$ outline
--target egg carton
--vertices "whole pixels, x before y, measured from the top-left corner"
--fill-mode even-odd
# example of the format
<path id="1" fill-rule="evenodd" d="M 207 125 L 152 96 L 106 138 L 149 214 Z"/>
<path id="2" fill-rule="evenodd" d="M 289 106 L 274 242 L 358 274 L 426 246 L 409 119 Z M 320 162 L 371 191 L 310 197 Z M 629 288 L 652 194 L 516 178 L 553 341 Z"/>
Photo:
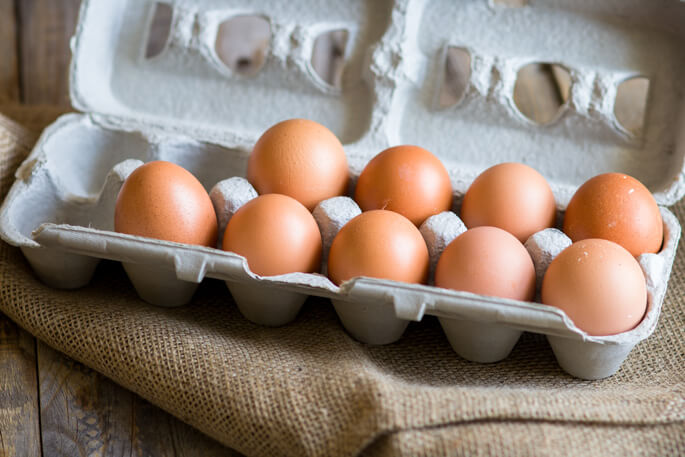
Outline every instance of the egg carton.
<path id="1" fill-rule="evenodd" d="M 472 361 L 492 363 L 507 356 L 523 331 L 546 334 L 561 367 L 574 376 L 591 380 L 612 375 L 638 342 L 648 337 L 656 327 L 681 230 L 678 221 L 667 208 L 685 195 L 685 144 L 682 53 L 685 4 L 674 0 L 532 1 L 519 9 L 493 1 L 412 0 L 336 1 L 173 0 L 166 3 L 173 10 L 168 37 L 160 52 L 152 57 L 145 51 L 160 5 L 150 0 L 84 0 L 74 40 L 70 82 L 72 104 L 84 114 L 66 114 L 45 130 L 29 157 L 17 171 L 17 179 L 0 210 L 0 233 L 5 241 L 20 248 L 39 278 L 56 288 L 78 288 L 88 283 L 100 258 L 121 261 L 141 299 L 168 307 L 187 303 L 204 277 L 223 279 L 244 316 L 263 325 L 283 325 L 295 318 L 307 295 L 330 298 L 343 325 L 355 338 L 374 345 L 397 341 L 411 320 L 420 321 L 425 314 L 436 315 L 456 353 Z M 532 165 L 549 180 L 561 214 L 573 193 L 587 178 L 606 171 L 621 171 L 640 179 L 654 194 L 663 214 L 665 239 L 661 252 L 639 257 L 648 283 L 648 311 L 638 327 L 618 335 L 597 337 L 578 330 L 561 310 L 548 306 L 371 278 L 356 278 L 337 287 L 322 274 L 296 273 L 273 277 L 253 275 L 243 257 L 216 249 L 142 238 L 113 232 L 114 203 L 124 178 L 139 165 L 150 160 L 169 160 L 191 171 L 212 194 L 220 225 L 256 193 L 244 179 L 250 149 L 262 132 L 281 119 L 307 117 L 328 126 L 343 141 L 351 170 L 350 190 L 364 165 L 386 146 L 418 143 L 442 159 L 453 183 L 457 215 L 460 198 L 478 174 L 496 162 L 515 161 Z M 557 63 L 570 72 L 570 96 L 554 120 L 544 125 L 534 124 L 519 111 L 512 97 L 519 69 L 531 62 Z M 267 19 L 271 35 L 260 68 L 247 76 L 226 65 L 214 46 L 221 28 L 233 18 L 247 15 Z M 650 78 L 649 102 L 641 135 L 625 129 L 613 114 L 618 85 L 635 75 Z M 334 30 L 348 31 L 340 88 L 326 84 L 310 62 L 318 36 Z M 440 104 L 447 55 L 455 48 L 470 55 L 470 72 L 463 93 L 451 107 Z M 327 250 L 334 233 L 359 210 L 348 197 L 323 201 L 314 211 Z M 434 263 L 444 246 L 464 229 L 454 212 L 433 216 L 420 227 Z M 535 234 L 527 243 L 539 276 L 568 240 L 558 231 L 548 230 Z"/>

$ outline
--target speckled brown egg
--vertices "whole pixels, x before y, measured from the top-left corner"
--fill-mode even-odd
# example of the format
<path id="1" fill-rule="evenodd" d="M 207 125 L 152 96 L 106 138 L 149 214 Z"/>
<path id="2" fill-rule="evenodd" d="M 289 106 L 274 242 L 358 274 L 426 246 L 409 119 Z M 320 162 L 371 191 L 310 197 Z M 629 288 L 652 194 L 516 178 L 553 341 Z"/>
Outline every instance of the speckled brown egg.
<path id="1" fill-rule="evenodd" d="M 417 226 L 430 216 L 450 209 L 453 195 L 449 175 L 441 161 L 430 152 L 418 146 L 402 145 L 387 149 L 375 156 L 364 168 L 358 179 L 354 198 L 363 211 L 382 209 L 396 212 L 404 216 Z"/>
<path id="2" fill-rule="evenodd" d="M 139 167 L 131 173 L 122 186 L 118 195 L 115 207 L 114 225 L 117 232 L 176 242 L 216 247 L 217 233 L 217 219 L 210 197 L 200 182 L 188 171 L 174 163 L 163 161 L 153 161 Z"/>
<path id="3" fill-rule="evenodd" d="M 347 223 L 335 237 L 330 248 L 328 264 L 328 274 L 331 280 L 338 285 L 351 278 L 362 276 L 412 283 L 424 283 L 427 279 L 429 264 L 428 249 L 418 229 L 405 217 L 395 212 L 384 210 L 371 210 L 358 215 Z"/>
<path id="4" fill-rule="evenodd" d="M 287 195 L 299 201 L 311 211 L 322 200 L 345 194 L 348 185 L 349 173 L 345 152 L 338 138 L 326 127 L 313 121 L 304 119 L 292 119 L 278 123 L 267 130 L 259 139 L 255 145 L 248 161 L 247 178 L 259 194 L 277 193 Z"/>
<path id="5" fill-rule="evenodd" d="M 494 226 L 510 232 L 523 243 L 534 233 L 554 226 L 556 215 L 555 199 L 551 189 L 545 178 L 533 168 L 520 163 L 501 163 L 486 170 L 475 179 L 464 196 L 460 216 L 468 228 L 483 226 Z"/>
<path id="6" fill-rule="evenodd" d="M 222 248 L 245 257 L 252 272 L 262 276 L 271 276 L 297 272 L 313 273 L 319 271 L 322 251 L 322 239 L 317 225 L 311 213 L 298 201 L 288 196 L 277 194 L 266 194 L 249 201 L 238 210 L 230 219 L 224 234 Z"/>
<path id="7" fill-rule="evenodd" d="M 625 332 L 635 327 L 642 319 L 646 311 L 647 299 L 646 281 L 643 272 L 635 258 L 625 249 L 619 245 L 610 241 L 601 239 L 587 239 L 575 243 L 560 253 L 551 263 L 544 277 L 541 294 L 543 303 L 562 309 L 575 324 L 579 328 L 591 335 L 609 335 Z"/>
<path id="8" fill-rule="evenodd" d="M 574 242 L 589 238 L 601 238 L 620 244 L 634 256 L 644 253 L 655 253 L 659 251 L 663 238 L 663 223 L 660 211 L 654 198 L 648 189 L 637 179 L 622 173 L 607 173 L 593 177 L 580 186 L 568 204 L 564 217 L 563 230 Z"/>
<path id="9" fill-rule="evenodd" d="M 517 300 L 529 301 L 534 298 L 536 279 L 533 261 L 525 248 L 518 239 L 508 232 L 495 227 L 483 226 L 467 230 L 452 241 L 440 256 L 435 273 L 435 285 L 439 287 Z"/>

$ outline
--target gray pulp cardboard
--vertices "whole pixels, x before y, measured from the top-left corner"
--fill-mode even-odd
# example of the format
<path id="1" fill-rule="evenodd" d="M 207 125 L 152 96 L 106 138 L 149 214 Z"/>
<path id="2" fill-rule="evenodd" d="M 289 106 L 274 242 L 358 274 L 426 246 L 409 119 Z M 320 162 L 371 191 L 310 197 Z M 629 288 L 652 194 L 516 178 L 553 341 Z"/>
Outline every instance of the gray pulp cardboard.
<path id="1" fill-rule="evenodd" d="M 593 380 L 614 374 L 635 344 L 649 336 L 656 326 L 681 229 L 677 220 L 667 208 L 685 195 L 683 100 L 685 4 L 677 1 L 533 1 L 518 9 L 490 1 L 352 0 L 348 2 L 317 1 L 169 0 L 173 13 L 168 40 L 158 55 L 147 57 L 145 51 L 157 3 L 149 0 L 84 0 L 72 47 L 71 96 L 74 106 L 85 113 L 65 115 L 48 128 L 17 173 L 17 179 L 0 211 L 2 239 L 20 248 L 39 277 L 53 287 L 76 288 L 88 283 L 100 258 L 120 261 L 142 299 L 165 307 L 187 303 L 205 276 L 224 280 L 243 315 L 262 325 L 283 325 L 293 320 L 308 295 L 330 298 L 342 323 L 355 338 L 371 344 L 387 344 L 399 339 L 410 320 L 420 321 L 425 313 L 437 316 L 455 352 L 470 360 L 492 363 L 507 356 L 523 331 L 546 334 L 561 367 L 574 376 Z M 122 182 L 138 165 L 151 160 L 171 160 L 192 172 L 210 192 L 222 227 L 239 207 L 257 194 L 244 179 L 249 150 L 262 132 L 277 121 L 297 117 L 311 118 L 329 127 L 344 144 L 352 172 L 351 187 L 366 163 L 386 146 L 407 143 L 421 145 L 441 158 L 453 182 L 456 206 L 473 179 L 487 167 L 506 160 L 531 164 L 549 180 L 561 213 L 576 188 L 591 176 L 611 170 L 631 174 L 647 185 L 663 209 L 665 240 L 661 252 L 639 256 L 648 284 L 648 312 L 633 331 L 597 338 L 577 329 L 563 312 L 553 307 L 370 278 L 356 278 L 337 287 L 322 274 L 297 273 L 265 278 L 251 273 L 243 257 L 216 249 L 142 238 L 113 232 L 114 203 Z M 532 62 L 556 63 L 568 70 L 571 82 L 569 98 L 553 121 L 539 126 L 518 111 L 513 95 L 519 69 Z M 223 63 L 214 46 L 222 22 L 247 14 L 267 19 L 271 34 L 259 70 L 245 76 Z M 650 79 L 648 108 L 642 134 L 631 133 L 615 118 L 614 105 L 620 83 L 637 75 Z M 333 29 L 349 32 L 341 88 L 330 86 L 315 71 L 310 60 L 317 37 Z M 470 71 L 462 95 L 447 108 L 437 102 L 444 85 L 446 57 L 452 48 L 470 55 Z M 327 247 L 341 226 L 359 211 L 348 197 L 323 201 L 314 212 Z M 455 214 L 435 215 L 420 227 L 434 262 L 448 242 L 464 230 Z M 527 244 L 539 276 L 564 243 L 563 234 L 540 232 Z"/>

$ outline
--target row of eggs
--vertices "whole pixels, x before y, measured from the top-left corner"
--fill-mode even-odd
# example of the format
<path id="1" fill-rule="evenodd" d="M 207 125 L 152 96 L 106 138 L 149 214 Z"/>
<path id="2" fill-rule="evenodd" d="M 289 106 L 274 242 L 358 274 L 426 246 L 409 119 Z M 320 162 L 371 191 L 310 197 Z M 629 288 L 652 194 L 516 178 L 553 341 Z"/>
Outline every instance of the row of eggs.
<path id="1" fill-rule="evenodd" d="M 578 189 L 567 207 L 562 230 L 575 242 L 555 258 L 542 279 L 541 302 L 563 309 L 578 327 L 595 336 L 620 333 L 636 326 L 645 314 L 647 300 L 645 278 L 635 256 L 659 251 L 664 232 L 660 212 L 652 194 L 637 180 L 621 173 L 608 173 L 592 178 Z M 326 127 L 309 120 L 294 119 L 277 124 L 266 131 L 256 143 L 248 161 L 247 178 L 260 195 L 242 206 L 231 218 L 223 235 L 222 249 L 244 255 L 252 272 L 263 276 L 319 271 L 322 252 L 321 234 L 311 212 L 319 202 L 345 193 L 350 177 L 343 145 Z M 363 212 L 343 226 L 332 242 L 328 259 L 328 277 L 336 284 L 361 276 L 426 284 L 429 270 L 429 251 L 417 227 L 428 217 L 451 209 L 453 192 L 447 171 L 439 159 L 421 147 L 404 145 L 386 149 L 369 162 L 358 178 L 354 198 Z M 522 243 L 532 234 L 555 225 L 556 207 L 552 190 L 543 176 L 531 167 L 517 163 L 503 163 L 490 168 L 477 177 L 464 196 L 460 216 L 469 229 L 451 242 L 441 254 L 435 273 L 435 286 L 526 301 L 535 299 L 535 269 L 531 258 Z M 115 230 L 123 233 L 185 243 L 216 247 L 218 232 L 216 213 L 206 190 L 190 172 L 170 162 L 156 161 L 140 166 L 125 181 L 116 200 Z"/>

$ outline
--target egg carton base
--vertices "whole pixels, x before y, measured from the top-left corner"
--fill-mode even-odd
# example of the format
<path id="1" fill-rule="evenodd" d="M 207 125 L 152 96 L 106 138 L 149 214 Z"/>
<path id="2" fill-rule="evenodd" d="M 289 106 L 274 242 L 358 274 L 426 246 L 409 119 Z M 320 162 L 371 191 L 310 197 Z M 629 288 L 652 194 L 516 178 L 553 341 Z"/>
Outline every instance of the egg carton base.
<path id="1" fill-rule="evenodd" d="M 494 363 L 507 357 L 523 332 L 514 325 L 498 322 L 479 322 L 472 319 L 439 316 L 438 319 L 449 342 L 456 354 L 467 360 L 480 363 Z M 614 374 L 639 340 L 630 340 L 625 343 L 599 343 L 550 334 L 543 328 L 540 333 L 545 333 L 562 369 L 572 375 L 582 379 L 599 379 Z M 382 345 L 394 343 L 401 338 L 411 320 L 397 317 L 397 308 L 391 303 L 358 297 L 354 300 L 330 299 L 343 326 L 352 337 L 365 344 Z M 244 317 L 257 324 L 271 327 L 286 325 L 295 319 L 308 295 L 267 286 L 254 281 L 225 281 L 239 310 Z M 140 299 L 158 306 L 179 306 L 190 302 L 199 284 L 179 279 L 175 271 L 151 265 L 121 262 Z M 44 282 L 63 288 L 77 288 L 88 284 L 99 261 L 97 258 L 75 254 L 52 248 L 32 248 L 23 250 L 33 269 Z M 658 317 L 654 309 L 663 299 L 663 292 L 650 291 L 650 310 L 641 325 L 647 325 Z"/>
<path id="2" fill-rule="evenodd" d="M 439 321 L 455 353 L 468 360 L 481 363 L 497 362 L 507 357 L 523 331 L 511 325 L 440 316 Z M 389 344 L 401 338 L 410 320 L 399 318 L 394 303 L 358 297 L 354 300 L 332 299 L 335 310 L 344 328 L 356 339 L 364 343 L 376 345 Z M 286 325 L 295 319 L 308 295 L 267 286 L 257 281 L 233 280 L 226 283 L 240 311 L 245 318 L 259 325 L 272 326 Z M 636 343 L 618 344 L 601 344 L 548 334 L 552 348 L 562 368 L 570 374 L 585 379 L 597 379 L 614 374 Z M 161 306 L 180 306 L 190 301 L 199 284 L 179 279 L 177 270 L 144 263 L 122 262 L 125 270 L 139 295 L 144 301 Z M 60 249 L 40 247 L 23 249 L 27 258 L 36 272 L 45 282 L 65 288 L 77 288 L 88 283 L 99 260 L 93 257 L 70 253 Z M 444 247 L 456 236 L 464 230 L 462 223 L 454 213 L 445 213 L 434 216 L 423 226 L 421 232 L 434 253 L 435 261 Z M 319 211 L 322 220 L 329 221 L 328 238 L 332 239 L 345 222 L 358 212 L 350 210 L 351 200 L 347 197 L 337 197 L 326 202 Z M 547 263 L 555 256 L 549 252 L 561 250 L 561 245 L 567 243 L 562 233 L 555 229 L 548 229 L 535 235 L 528 244 L 532 257 L 542 259 Z M 645 272 L 650 284 L 650 308 L 661 302 L 665 284 L 654 277 L 668 274 L 663 268 Z M 664 247 L 674 249 L 673 235 L 679 233 L 672 225 L 678 222 L 667 210 L 663 210 L 667 242 Z M 664 252 L 646 258 L 660 259 Z M 105 189 L 116 190 L 116 186 L 104 185 Z M 241 205 L 234 205 L 232 212 L 237 211 Z M 238 200 L 242 195 L 233 195 Z M 655 262 L 640 262 L 648 265 Z"/>

